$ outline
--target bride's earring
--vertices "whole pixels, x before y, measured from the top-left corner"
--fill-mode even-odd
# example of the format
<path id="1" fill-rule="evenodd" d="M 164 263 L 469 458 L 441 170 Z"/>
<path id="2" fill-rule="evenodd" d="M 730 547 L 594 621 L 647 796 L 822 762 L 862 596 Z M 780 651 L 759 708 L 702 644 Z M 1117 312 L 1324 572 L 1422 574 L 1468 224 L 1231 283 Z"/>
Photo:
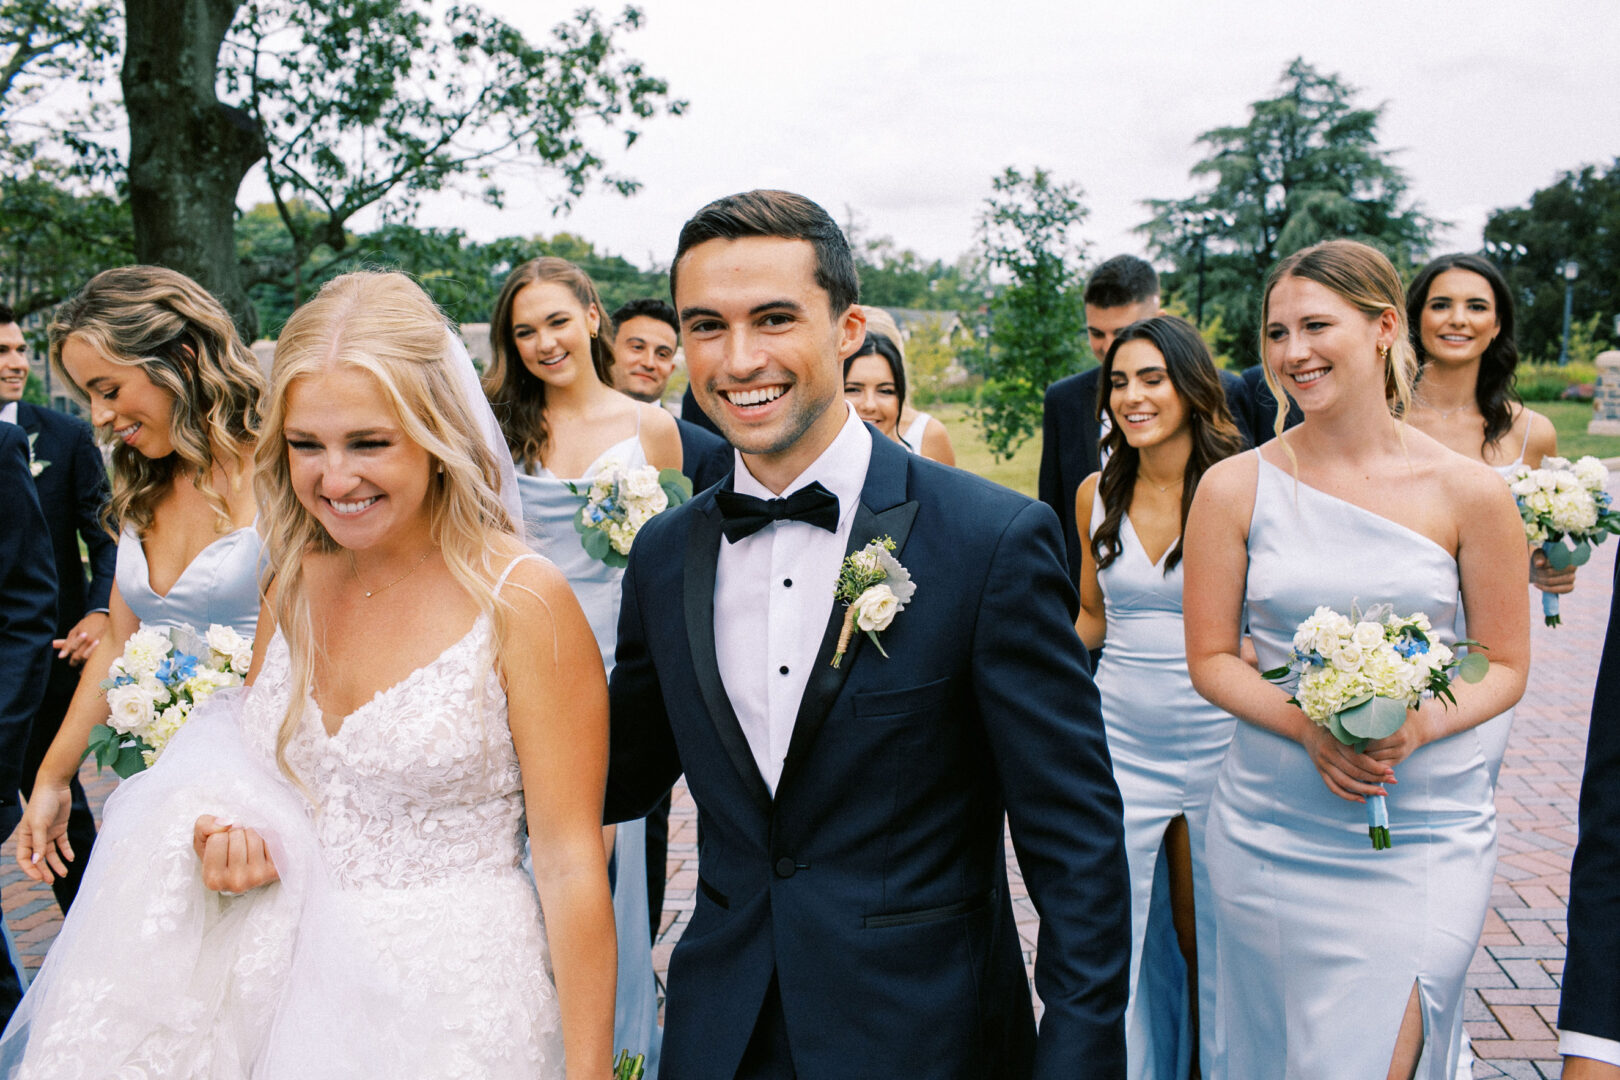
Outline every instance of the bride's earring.
<path id="1" fill-rule="evenodd" d="M 1391 347 L 1386 344 L 1378 346 L 1378 354 L 1381 361 L 1387 366 L 1390 360 L 1391 352 Z"/>

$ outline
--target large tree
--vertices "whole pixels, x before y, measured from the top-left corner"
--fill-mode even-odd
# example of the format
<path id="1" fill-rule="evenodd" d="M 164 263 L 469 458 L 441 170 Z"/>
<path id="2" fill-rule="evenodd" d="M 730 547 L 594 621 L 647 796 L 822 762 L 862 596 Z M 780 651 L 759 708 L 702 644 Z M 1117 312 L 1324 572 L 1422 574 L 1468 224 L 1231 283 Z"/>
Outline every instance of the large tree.
<path id="1" fill-rule="evenodd" d="M 1620 313 L 1620 161 L 1620 157 L 1608 166 L 1590 165 L 1561 174 L 1554 184 L 1533 193 L 1525 205 L 1495 210 L 1488 218 L 1484 232 L 1487 253 L 1504 268 L 1518 300 L 1516 333 L 1522 354 L 1548 362 L 1557 358 L 1561 339 L 1565 281 L 1559 272 L 1562 264 L 1572 259 L 1580 269 L 1573 291 L 1573 315 L 1578 322 L 1599 314 L 1596 337 L 1607 346 L 1619 341 L 1612 318 Z"/>
<path id="2" fill-rule="evenodd" d="M 1177 297 L 1190 309 L 1220 316 L 1224 335 L 1220 350 L 1251 362 L 1256 356 L 1260 285 L 1275 261 L 1324 238 L 1351 238 L 1377 246 L 1404 268 L 1427 252 L 1436 224 L 1407 197 L 1407 178 L 1378 140 L 1383 107 L 1358 106 L 1355 89 L 1335 74 L 1322 74 L 1301 58 L 1288 64 L 1275 96 L 1252 104 L 1246 122 L 1205 131 L 1196 141 L 1206 152 L 1190 173 L 1211 186 L 1187 199 L 1146 201 L 1153 217 L 1141 227 L 1156 258 L 1175 267 L 1165 278 L 1167 297 Z"/>
<path id="3" fill-rule="evenodd" d="M 317 249 L 342 253 L 354 215 L 371 206 L 394 222 L 408 218 L 425 192 L 462 187 L 498 204 L 517 167 L 545 176 L 556 206 L 565 206 L 597 178 L 622 194 L 636 190 L 635 180 L 607 174 L 594 139 L 616 127 L 633 143 L 641 120 L 684 107 L 638 62 L 622 55 L 618 39 L 641 24 L 634 7 L 609 20 L 582 8 L 535 42 L 474 4 L 408 0 L 124 0 L 122 86 L 129 140 L 126 186 L 133 218 L 135 258 L 175 267 L 195 277 L 223 300 L 247 331 L 256 327 L 233 237 L 238 187 L 260 163 L 289 239 L 284 258 L 252 264 L 255 278 L 290 278 L 295 299 L 303 290 L 302 272 Z M 68 77 L 73 49 L 86 56 L 116 37 L 118 7 L 67 0 L 0 0 L 0 43 L 14 46 L 0 58 L 0 92 L 29 70 L 38 86 Z M 79 134 L 72 142 L 82 161 L 107 164 L 103 144 Z"/>
<path id="4" fill-rule="evenodd" d="M 1012 167 L 993 180 L 993 192 L 986 200 L 978 221 L 979 254 L 995 276 L 1008 282 L 991 299 L 985 338 L 978 347 L 964 351 L 963 362 L 986 379 L 974 411 L 993 455 L 1008 458 L 1040 425 L 1044 392 L 1052 381 L 1080 370 L 1085 355 L 1083 306 L 1081 300 L 1080 262 L 1085 246 L 1075 232 L 1087 214 L 1080 185 L 1060 183 L 1040 167 L 1027 175 Z"/>

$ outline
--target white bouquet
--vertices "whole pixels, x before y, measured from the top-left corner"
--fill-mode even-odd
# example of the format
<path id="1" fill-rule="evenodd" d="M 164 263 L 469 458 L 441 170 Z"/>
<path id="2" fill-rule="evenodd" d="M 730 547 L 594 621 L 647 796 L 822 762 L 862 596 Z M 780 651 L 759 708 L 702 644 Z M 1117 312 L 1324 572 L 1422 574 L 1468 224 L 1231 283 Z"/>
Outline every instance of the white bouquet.
<path id="1" fill-rule="evenodd" d="M 1606 489 L 1609 478 L 1608 470 L 1596 457 L 1586 456 L 1573 463 L 1561 457 L 1546 457 L 1537 470 L 1520 465 L 1508 478 L 1531 544 L 1540 544 L 1552 568 L 1562 569 L 1587 563 L 1593 545 L 1600 543 L 1611 533 L 1620 533 L 1620 514 L 1611 507 L 1611 498 Z M 1546 626 L 1560 625 L 1559 594 L 1543 592 L 1542 601 Z"/>
<path id="2" fill-rule="evenodd" d="M 1418 708 L 1425 694 L 1455 703 L 1450 681 L 1453 673 L 1471 683 L 1482 679 L 1489 663 L 1478 651 L 1459 656 L 1448 646 L 1431 638 L 1432 626 L 1424 613 L 1396 617 L 1388 604 L 1360 613 L 1353 604 L 1348 617 L 1322 605 L 1297 628 L 1288 664 L 1263 673 L 1263 677 L 1276 682 L 1298 679 L 1292 703 L 1297 704 L 1311 721 L 1328 729 L 1340 742 L 1360 750 L 1367 740 L 1390 737 L 1404 724 L 1408 708 Z M 1375 850 L 1390 847 L 1387 806 L 1383 796 L 1368 797 L 1369 830 Z M 1477 642 L 1460 642 L 1478 649 Z"/>
<path id="3" fill-rule="evenodd" d="M 618 460 L 609 460 L 598 472 L 584 493 L 570 483 L 570 490 L 585 501 L 574 518 L 575 530 L 581 534 L 582 546 L 590 556 L 610 566 L 623 567 L 636 536 L 648 520 L 667 509 L 687 501 L 692 495 L 691 482 L 677 469 L 658 470 L 651 466 L 628 469 Z"/>
<path id="4" fill-rule="evenodd" d="M 242 685 L 252 659 L 252 643 L 231 628 L 215 624 L 200 638 L 190 628 L 162 629 L 143 627 L 131 635 L 122 655 L 111 663 L 109 677 L 100 684 L 112 712 L 107 723 L 92 728 L 86 755 L 94 754 L 99 768 L 110 767 L 124 779 L 151 766 L 197 705 L 219 689 Z"/>

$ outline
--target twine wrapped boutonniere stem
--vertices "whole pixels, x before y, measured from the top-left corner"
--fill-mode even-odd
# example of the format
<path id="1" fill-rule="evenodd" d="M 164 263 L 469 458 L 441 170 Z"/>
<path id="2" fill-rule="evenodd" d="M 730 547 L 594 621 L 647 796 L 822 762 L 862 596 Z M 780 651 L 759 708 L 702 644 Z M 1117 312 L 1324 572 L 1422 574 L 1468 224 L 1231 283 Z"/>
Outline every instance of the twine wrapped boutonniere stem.
<path id="1" fill-rule="evenodd" d="M 909 603 L 916 589 L 908 571 L 892 554 L 896 545 L 892 538 L 885 535 L 846 557 L 839 574 L 835 598 L 847 607 L 832 664 L 835 668 L 839 666 L 857 628 L 866 634 L 882 656 L 888 657 L 877 636 L 889 627 L 897 613 Z"/>

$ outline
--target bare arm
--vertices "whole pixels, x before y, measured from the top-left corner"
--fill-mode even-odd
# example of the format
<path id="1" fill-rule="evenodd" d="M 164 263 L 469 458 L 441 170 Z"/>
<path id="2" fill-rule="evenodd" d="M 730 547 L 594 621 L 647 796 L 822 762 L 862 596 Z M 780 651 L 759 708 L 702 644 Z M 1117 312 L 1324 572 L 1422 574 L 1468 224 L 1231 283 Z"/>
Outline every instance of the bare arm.
<path id="1" fill-rule="evenodd" d="M 1459 472 L 1448 488 L 1454 493 L 1459 533 L 1457 561 L 1468 636 L 1484 645 L 1491 668 L 1477 685 L 1454 681 L 1455 705 L 1432 701 L 1409 713 L 1406 724 L 1390 738 L 1367 744 L 1368 755 L 1393 766 L 1420 746 L 1474 727 L 1513 707 L 1524 693 L 1529 665 L 1529 615 L 1527 594 L 1521 585 L 1526 558 L 1522 524 L 1511 497 L 1495 474 L 1480 465 Z"/>
<path id="2" fill-rule="evenodd" d="M 948 431 L 938 419 L 930 417 L 925 426 L 920 449 L 921 456 L 951 466 L 955 466 L 956 459 Z"/>
<path id="3" fill-rule="evenodd" d="M 657 405 L 640 404 L 640 439 L 644 454 L 649 464 L 658 469 L 681 469 L 683 464 L 683 453 L 678 428 L 672 416 Z"/>
<path id="4" fill-rule="evenodd" d="M 1394 779 L 1391 767 L 1341 745 L 1327 730 L 1311 722 L 1299 707 L 1289 703 L 1289 693 L 1265 679 L 1241 657 L 1243 603 L 1248 566 L 1248 524 L 1252 515 L 1258 462 L 1251 453 L 1221 461 L 1204 476 L 1194 497 L 1183 540 L 1184 591 L 1183 604 L 1189 672 L 1195 688 L 1207 700 L 1240 719 L 1300 743 L 1307 750 L 1329 790 L 1350 801 L 1364 801 L 1364 796 L 1387 793 L 1381 785 Z"/>
<path id="5" fill-rule="evenodd" d="M 597 645 L 580 607 L 561 574 L 550 565 L 528 559 L 513 571 L 506 590 L 514 605 L 503 645 L 501 666 L 506 682 L 511 730 L 522 773 L 535 879 L 548 933 L 561 1011 L 568 1076 L 597 1078 L 610 1073 L 615 996 L 616 940 L 601 827 L 608 755 L 608 706 L 606 682 Z"/>
<path id="6" fill-rule="evenodd" d="M 1531 468 L 1539 468 L 1545 457 L 1558 455 L 1556 428 L 1548 418 L 1532 410 L 1525 409 L 1529 430 L 1524 456 L 1524 464 Z M 1536 547 L 1530 553 L 1530 580 L 1532 585 L 1544 592 L 1562 594 L 1573 591 L 1577 570 L 1573 565 L 1561 570 L 1552 568 L 1545 554 Z"/>
<path id="7" fill-rule="evenodd" d="M 1101 474 L 1093 473 L 1085 479 L 1077 490 L 1075 508 L 1075 517 L 1081 550 L 1081 567 L 1079 580 L 1080 608 L 1076 623 L 1076 629 L 1087 649 L 1094 653 L 1105 642 L 1106 628 L 1105 605 L 1098 578 L 1098 569 L 1089 541 L 1091 511 L 1095 490 Z"/>

